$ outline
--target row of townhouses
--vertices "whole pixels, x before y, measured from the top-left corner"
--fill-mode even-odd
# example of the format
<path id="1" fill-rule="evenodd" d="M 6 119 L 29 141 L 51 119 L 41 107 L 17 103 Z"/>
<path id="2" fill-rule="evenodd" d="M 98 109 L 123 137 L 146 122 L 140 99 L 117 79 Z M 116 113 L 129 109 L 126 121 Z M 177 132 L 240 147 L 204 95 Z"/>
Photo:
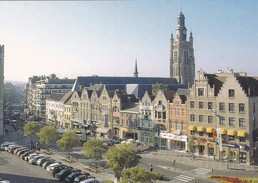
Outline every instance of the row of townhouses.
<path id="1" fill-rule="evenodd" d="M 89 134 L 92 133 L 92 126 L 96 126 L 96 131 L 98 135 L 104 138 L 109 138 L 118 137 L 122 139 L 132 138 L 143 144 L 169 149 L 177 149 L 187 151 L 193 150 L 197 155 L 212 156 L 217 156 L 215 158 L 235 161 L 242 163 L 252 164 L 257 158 L 258 125 L 256 121 L 258 114 L 258 78 L 246 76 L 246 73 L 234 73 L 232 69 L 225 72 L 219 71 L 214 74 L 208 74 L 201 70 L 199 70 L 193 85 L 188 88 L 183 85 L 172 84 L 166 91 L 159 90 L 154 97 L 149 86 L 142 89 L 139 84 L 128 87 L 121 84 L 105 84 L 105 78 L 99 77 L 94 79 L 102 80 L 104 84 L 92 84 L 92 78 L 78 78 L 74 84 L 73 89 L 65 94 L 52 94 L 46 101 L 46 118 L 48 122 L 56 125 L 61 128 L 76 129 L 84 131 Z M 89 86 L 85 82 L 91 83 Z"/>

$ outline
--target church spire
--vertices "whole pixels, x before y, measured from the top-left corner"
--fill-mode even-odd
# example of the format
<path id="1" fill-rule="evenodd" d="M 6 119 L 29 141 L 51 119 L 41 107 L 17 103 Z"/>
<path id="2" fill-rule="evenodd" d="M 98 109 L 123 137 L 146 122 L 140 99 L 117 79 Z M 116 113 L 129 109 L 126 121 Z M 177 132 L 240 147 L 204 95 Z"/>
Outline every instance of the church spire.
<path id="1" fill-rule="evenodd" d="M 137 59 L 136 57 L 135 63 L 134 76 L 135 77 L 137 78 L 138 76 L 138 72 L 137 63 Z"/>

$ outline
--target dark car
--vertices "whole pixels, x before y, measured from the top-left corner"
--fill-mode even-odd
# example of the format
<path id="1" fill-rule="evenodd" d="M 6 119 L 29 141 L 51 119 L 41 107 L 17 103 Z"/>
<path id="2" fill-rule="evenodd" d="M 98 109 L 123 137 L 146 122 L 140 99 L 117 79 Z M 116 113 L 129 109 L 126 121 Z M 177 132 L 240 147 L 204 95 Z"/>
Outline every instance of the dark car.
<path id="1" fill-rule="evenodd" d="M 85 174 L 81 175 L 77 177 L 74 179 L 74 183 L 79 183 L 79 182 L 87 179 L 91 177 L 89 174 Z"/>
<path id="2" fill-rule="evenodd" d="M 60 171 L 60 172 L 55 174 L 55 178 L 56 178 L 60 181 L 66 180 L 64 179 L 75 171 L 71 168 L 66 168 Z"/>
<path id="3" fill-rule="evenodd" d="M 57 165 L 53 167 L 50 169 L 50 173 L 54 176 L 56 176 L 54 175 L 58 173 L 62 170 L 68 168 L 68 166 L 63 164 L 58 164 L 60 165 Z"/>
<path id="4" fill-rule="evenodd" d="M 65 178 L 65 182 L 68 183 L 73 183 L 74 179 L 79 176 L 83 174 L 80 172 L 75 172 L 71 174 Z"/>
<path id="5" fill-rule="evenodd" d="M 19 158 L 20 156 L 20 155 L 24 153 L 29 151 L 29 149 L 24 149 L 22 150 L 16 153 L 18 154 L 16 154 Z"/>
<path id="6" fill-rule="evenodd" d="M 44 163 L 51 158 L 49 157 L 44 157 L 44 158 L 37 160 L 37 165 L 42 166 L 43 164 Z"/>

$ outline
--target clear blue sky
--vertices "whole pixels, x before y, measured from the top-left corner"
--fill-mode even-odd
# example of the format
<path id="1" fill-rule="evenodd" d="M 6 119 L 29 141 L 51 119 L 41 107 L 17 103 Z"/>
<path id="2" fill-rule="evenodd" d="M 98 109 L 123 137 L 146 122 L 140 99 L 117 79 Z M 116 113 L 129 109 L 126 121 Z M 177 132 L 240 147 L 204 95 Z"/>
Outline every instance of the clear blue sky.
<path id="1" fill-rule="evenodd" d="M 169 77 L 169 59 L 170 33 L 175 34 L 177 23 L 177 17 L 180 12 L 180 0 L 142 0 L 138 1 L 74 1 L 48 1 L 0 2 L 0 44 L 5 46 L 5 80 L 28 81 L 28 77 L 35 75 L 49 75 L 54 72 L 60 77 L 68 77 L 87 76 L 95 74 L 102 76 L 133 76 L 134 67 L 136 56 L 138 61 L 139 76 Z M 197 0 L 191 1 L 182 0 L 182 11 L 186 18 L 186 25 L 188 32 L 193 31 L 196 71 L 201 68 L 207 72 L 214 73 L 219 69 L 225 70 L 230 68 L 237 72 L 243 71 L 252 76 L 258 76 L 258 0 Z"/>

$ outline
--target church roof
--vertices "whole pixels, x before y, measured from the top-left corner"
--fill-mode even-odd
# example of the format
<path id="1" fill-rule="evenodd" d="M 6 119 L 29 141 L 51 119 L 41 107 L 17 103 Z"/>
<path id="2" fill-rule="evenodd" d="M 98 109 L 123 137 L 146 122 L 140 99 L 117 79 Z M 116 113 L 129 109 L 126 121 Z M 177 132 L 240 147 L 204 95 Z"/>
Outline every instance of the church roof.
<path id="1" fill-rule="evenodd" d="M 116 84 L 120 85 L 131 84 L 154 84 L 158 83 L 165 84 L 177 84 L 177 83 L 176 79 L 172 78 L 150 77 L 118 77 L 100 76 L 84 76 L 86 77 L 79 76 L 81 77 L 77 77 L 73 87 L 73 91 L 77 91 L 78 90 L 82 87 L 88 87 L 93 84 Z"/>

